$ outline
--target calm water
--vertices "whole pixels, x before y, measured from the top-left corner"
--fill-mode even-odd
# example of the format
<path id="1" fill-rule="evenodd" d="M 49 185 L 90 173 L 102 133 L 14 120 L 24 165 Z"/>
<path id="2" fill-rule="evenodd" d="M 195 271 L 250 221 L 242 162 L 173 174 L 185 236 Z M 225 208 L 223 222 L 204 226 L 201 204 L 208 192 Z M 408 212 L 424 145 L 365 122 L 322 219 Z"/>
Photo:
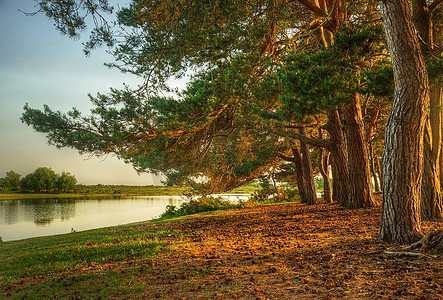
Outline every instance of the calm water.
<path id="1" fill-rule="evenodd" d="M 77 231 L 123 224 L 148 220 L 160 216 L 164 211 L 167 205 L 179 206 L 185 199 L 179 196 L 138 196 L 132 197 L 92 199 L 41 199 L 7 200 L 0 200 L 0 237 L 5 241 L 22 239 L 39 236 L 67 233 L 73 228 Z M 226 196 L 231 200 L 247 197 L 243 195 Z"/>

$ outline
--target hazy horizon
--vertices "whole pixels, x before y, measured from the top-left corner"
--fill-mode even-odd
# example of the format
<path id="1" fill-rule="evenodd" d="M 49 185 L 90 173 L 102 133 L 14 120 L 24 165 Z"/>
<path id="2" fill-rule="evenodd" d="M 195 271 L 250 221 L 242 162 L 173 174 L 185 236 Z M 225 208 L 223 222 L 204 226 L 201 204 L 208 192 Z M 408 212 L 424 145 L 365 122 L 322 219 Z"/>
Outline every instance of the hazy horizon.
<path id="1" fill-rule="evenodd" d="M 92 108 L 87 94 L 106 93 L 110 87 L 123 88 L 123 83 L 135 87 L 140 79 L 103 66 L 103 62 L 111 62 L 112 58 L 102 49 L 95 50 L 88 58 L 83 54 L 81 41 L 74 41 L 56 31 L 51 22 L 42 14 L 29 17 L 18 11 L 35 12 L 34 2 L 28 0 L 4 1 L 0 0 L 0 37 L 2 41 L 0 45 L 0 141 L 0 177 L 4 177 L 7 171 L 12 170 L 24 176 L 39 167 L 50 167 L 57 173 L 64 171 L 74 174 L 81 184 L 90 184 L 160 185 L 161 178 L 150 174 L 138 175 L 132 167 L 112 156 L 99 158 L 79 155 L 75 149 L 58 149 L 47 144 L 44 134 L 38 133 L 20 121 L 25 103 L 34 108 L 41 108 L 47 103 L 52 109 L 66 111 L 75 106 L 86 114 Z M 84 32 L 84 41 L 88 36 L 88 32 Z"/>

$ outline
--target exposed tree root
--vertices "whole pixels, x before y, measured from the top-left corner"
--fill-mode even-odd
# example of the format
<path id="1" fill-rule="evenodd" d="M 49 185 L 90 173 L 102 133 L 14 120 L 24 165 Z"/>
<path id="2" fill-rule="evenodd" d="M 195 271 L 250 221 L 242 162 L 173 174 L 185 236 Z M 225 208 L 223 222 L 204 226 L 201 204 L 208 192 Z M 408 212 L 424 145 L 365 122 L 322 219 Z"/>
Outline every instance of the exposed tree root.
<path id="1" fill-rule="evenodd" d="M 438 256 L 426 254 L 429 250 L 435 250 L 443 253 L 443 230 L 438 230 L 436 231 L 432 229 L 420 240 L 406 247 L 402 248 L 397 251 L 389 251 L 381 250 L 368 252 L 364 253 L 369 255 L 376 254 L 381 254 L 381 253 L 393 256 L 401 256 L 418 257 L 435 258 Z M 418 250 L 418 252 L 413 252 L 411 251 Z"/>
<path id="2" fill-rule="evenodd" d="M 406 247 L 401 249 L 401 251 L 409 251 L 417 249 L 422 253 L 431 250 L 443 251 L 443 230 L 431 230 L 420 240 Z"/>

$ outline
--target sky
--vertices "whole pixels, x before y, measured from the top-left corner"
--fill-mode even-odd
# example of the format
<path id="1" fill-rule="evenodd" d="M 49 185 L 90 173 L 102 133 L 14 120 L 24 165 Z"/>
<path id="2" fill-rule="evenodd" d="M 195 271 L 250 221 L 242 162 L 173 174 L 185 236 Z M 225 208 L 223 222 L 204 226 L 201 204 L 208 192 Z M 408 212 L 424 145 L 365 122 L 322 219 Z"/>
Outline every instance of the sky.
<path id="1" fill-rule="evenodd" d="M 33 0 L 0 0 L 0 177 L 6 176 L 6 172 L 12 170 L 24 176 L 32 172 L 39 167 L 50 167 L 57 173 L 65 171 L 75 175 L 79 183 L 88 184 L 160 185 L 162 178 L 151 174 L 137 174 L 133 167 L 114 157 L 91 157 L 79 154 L 76 150 L 67 148 L 59 149 L 48 144 L 43 133 L 36 132 L 30 127 L 24 124 L 20 120 L 24 105 L 28 103 L 30 107 L 42 109 L 44 104 L 55 110 L 66 111 L 74 107 L 86 114 L 92 107 L 87 93 L 94 95 L 98 92 L 106 93 L 110 87 L 119 88 L 126 84 L 135 88 L 140 79 L 105 66 L 103 62 L 112 62 L 112 57 L 103 49 L 94 50 L 89 58 L 83 54 L 81 41 L 74 41 L 56 31 L 51 21 L 42 14 L 26 16 L 18 10 L 33 12 L 35 3 Z M 89 35 L 86 31 L 84 39 Z"/>

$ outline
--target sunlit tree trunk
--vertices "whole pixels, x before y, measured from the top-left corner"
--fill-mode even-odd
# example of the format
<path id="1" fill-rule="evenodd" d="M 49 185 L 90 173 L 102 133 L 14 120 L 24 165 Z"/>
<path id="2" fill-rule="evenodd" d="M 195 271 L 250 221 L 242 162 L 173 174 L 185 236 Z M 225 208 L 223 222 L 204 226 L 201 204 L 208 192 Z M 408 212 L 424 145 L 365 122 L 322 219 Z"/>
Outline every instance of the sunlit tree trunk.
<path id="1" fill-rule="evenodd" d="M 307 202 L 305 178 L 304 174 L 303 169 L 302 157 L 300 149 L 297 147 L 293 147 L 292 150 L 293 156 L 292 161 L 294 162 L 296 169 L 295 167 L 297 185 L 302 204 Z"/>
<path id="2" fill-rule="evenodd" d="M 380 180 L 377 173 L 376 168 L 376 160 L 374 157 L 374 153 L 372 145 L 372 144 L 371 140 L 368 144 L 369 153 L 370 157 L 370 166 L 372 175 L 374 182 L 374 188 L 376 192 L 380 192 L 381 191 L 380 186 Z"/>
<path id="3" fill-rule="evenodd" d="M 343 105 L 343 125 L 346 136 L 348 155 L 348 164 L 350 179 L 349 177 L 350 189 L 349 200 L 346 206 L 348 208 L 358 208 L 375 206 L 375 202 L 373 198 L 370 168 L 369 163 L 369 159 L 364 131 L 364 125 L 361 110 L 359 93 L 354 93 L 353 98 L 353 102 L 348 104 Z"/>
<path id="4" fill-rule="evenodd" d="M 424 170 L 421 191 L 421 215 L 423 220 L 438 220 L 443 218 L 443 202 L 440 181 L 440 172 L 441 138 L 442 134 L 441 105 L 441 99 L 440 88 L 435 88 L 431 88 L 431 98 L 429 120 L 425 128 L 424 141 Z"/>
<path id="5" fill-rule="evenodd" d="M 423 130 L 426 119 L 426 109 L 429 102 L 429 83 L 426 68 L 412 19 L 411 11 L 408 0 L 385 0 L 379 2 L 382 17 L 393 68 L 395 85 L 394 99 L 390 116 L 386 129 L 383 159 L 383 194 L 382 225 L 380 235 L 380 239 L 387 242 L 410 243 L 416 241 L 421 237 L 420 196 L 420 187 L 423 171 Z"/>
<path id="6" fill-rule="evenodd" d="M 331 203 L 333 202 L 332 198 L 332 194 L 331 185 L 329 178 L 329 153 L 327 153 L 324 149 L 320 148 L 320 150 L 319 169 L 323 179 L 324 185 L 323 183 L 324 188 L 323 191 L 323 197 L 326 203 Z"/>
<path id="7" fill-rule="evenodd" d="M 307 143 L 300 141 L 300 150 L 301 150 L 303 170 L 306 195 L 306 204 L 311 205 L 316 204 L 317 200 L 313 175 L 313 171 L 311 159 L 310 157 L 309 146 Z M 299 129 L 300 134 L 306 136 L 306 129 L 303 125 L 303 127 Z"/>
<path id="8" fill-rule="evenodd" d="M 383 180 L 383 170 L 381 162 L 381 160 L 378 156 L 374 158 L 375 160 L 376 167 L 376 171 L 378 175 L 381 186 L 380 184 L 381 192 L 383 189 L 383 184 L 382 186 Z"/>
<path id="9" fill-rule="evenodd" d="M 442 218 L 442 211 L 443 207 L 440 180 L 440 156 L 442 136 L 441 105 L 441 98 L 440 87 L 434 83 L 430 88 L 430 100 L 429 115 L 424 137 L 424 169 L 421 190 L 421 211 L 423 220 L 433 220 Z M 412 0 L 412 8 L 414 23 L 418 32 L 421 49 L 424 56 L 427 56 L 434 48 L 434 30 L 432 12 L 428 6 L 426 0 Z"/>
<path id="10" fill-rule="evenodd" d="M 332 161 L 331 161 L 333 176 L 333 200 L 344 206 L 348 203 L 349 189 L 349 171 L 347 161 L 348 160 L 347 156 L 346 141 L 343 132 L 341 121 L 339 115 L 338 109 L 331 109 L 327 111 L 328 117 L 328 123 L 323 127 L 328 131 L 330 138 L 330 150 Z"/>

